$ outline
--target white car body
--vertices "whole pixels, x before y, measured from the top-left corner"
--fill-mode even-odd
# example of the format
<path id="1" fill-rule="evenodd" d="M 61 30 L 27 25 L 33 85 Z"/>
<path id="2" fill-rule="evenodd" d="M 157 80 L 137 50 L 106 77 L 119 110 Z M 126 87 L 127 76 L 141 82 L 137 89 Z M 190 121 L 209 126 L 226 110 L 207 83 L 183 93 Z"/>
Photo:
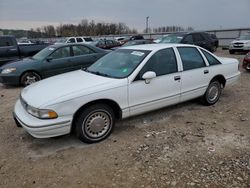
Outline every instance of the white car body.
<path id="1" fill-rule="evenodd" d="M 230 43 L 229 50 L 234 52 L 235 50 L 235 52 L 240 51 L 246 51 L 246 52 L 250 51 L 250 40 L 241 40 L 237 39 L 235 40 Z"/>
<path id="2" fill-rule="evenodd" d="M 121 114 L 121 118 L 125 118 L 140 114 L 167 106 L 203 96 L 210 82 L 215 76 L 222 75 L 226 81 L 226 86 L 236 83 L 240 76 L 238 69 L 239 60 L 228 58 L 217 58 L 222 64 L 210 66 L 206 58 L 201 52 L 201 48 L 192 45 L 176 44 L 152 44 L 148 45 L 142 45 L 125 47 L 122 49 L 144 50 L 148 50 L 152 51 L 146 57 L 128 77 L 120 79 L 104 77 L 79 70 L 56 76 L 43 80 L 24 88 L 21 94 L 22 100 L 29 105 L 38 109 L 51 109 L 58 113 L 58 118 L 54 119 L 40 119 L 29 114 L 21 103 L 20 98 L 16 103 L 14 113 L 16 120 L 33 136 L 39 138 L 53 137 L 70 133 L 74 116 L 79 109 L 90 102 L 104 100 L 109 100 L 114 102 L 119 106 Z M 150 83 L 146 85 L 145 81 L 134 81 L 137 75 L 144 65 L 156 51 L 170 47 L 174 50 L 178 67 L 178 72 L 157 77 L 152 79 Z M 177 47 L 192 47 L 198 49 L 206 64 L 205 67 L 195 69 L 187 71 L 183 71 L 182 61 L 179 53 Z M 178 81 L 173 78 L 180 77 Z M 204 71 L 210 72 L 206 75 Z"/>
<path id="3" fill-rule="evenodd" d="M 89 37 L 67 37 L 65 41 L 61 42 L 60 41 L 55 43 L 55 44 L 70 43 L 80 43 L 89 44 L 94 41 Z M 91 41 L 87 41 L 87 39 L 91 39 Z"/>

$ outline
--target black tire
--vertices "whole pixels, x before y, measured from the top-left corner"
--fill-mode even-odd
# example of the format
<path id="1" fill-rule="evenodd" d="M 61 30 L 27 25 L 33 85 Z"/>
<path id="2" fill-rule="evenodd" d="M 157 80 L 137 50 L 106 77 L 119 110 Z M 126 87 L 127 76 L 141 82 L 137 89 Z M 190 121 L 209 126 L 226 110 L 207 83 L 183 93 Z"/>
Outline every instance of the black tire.
<path id="1" fill-rule="evenodd" d="M 21 77 L 20 81 L 21 85 L 26 86 L 30 85 L 31 84 L 41 80 L 41 76 L 38 74 L 34 72 L 28 72 L 24 73 Z"/>
<path id="2" fill-rule="evenodd" d="M 215 104 L 219 99 L 221 95 L 222 89 L 221 83 L 217 80 L 212 80 L 209 85 L 204 95 L 202 96 L 201 100 L 203 104 L 209 106 Z"/>
<path id="3" fill-rule="evenodd" d="M 76 134 L 78 138 L 82 141 L 86 143 L 94 143 L 99 142 L 107 138 L 112 132 L 114 128 L 115 124 L 115 116 L 113 111 L 112 108 L 105 104 L 96 104 L 91 106 L 90 106 L 83 110 L 77 118 L 76 121 Z"/>
<path id="4" fill-rule="evenodd" d="M 234 54 L 236 52 L 233 50 L 229 50 L 230 55 L 231 54 Z"/>

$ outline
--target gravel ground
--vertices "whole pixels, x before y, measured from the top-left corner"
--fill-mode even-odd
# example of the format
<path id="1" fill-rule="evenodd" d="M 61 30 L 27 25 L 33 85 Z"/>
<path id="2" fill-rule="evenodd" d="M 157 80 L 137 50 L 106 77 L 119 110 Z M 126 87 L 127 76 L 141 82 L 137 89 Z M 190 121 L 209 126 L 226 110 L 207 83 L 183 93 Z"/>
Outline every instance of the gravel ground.
<path id="1" fill-rule="evenodd" d="M 0 86 L 0 187 L 120 187 L 209 187 L 213 188 L 250 187 L 250 105 L 249 101 L 250 91 L 250 74 L 242 70 L 240 83 L 223 91 L 220 101 L 214 106 L 203 106 L 196 100 L 177 105 L 118 122 L 112 135 L 106 140 L 97 144 L 88 145 L 80 142 L 75 137 L 70 135 L 48 139 L 36 139 L 27 134 L 22 128 L 17 128 L 12 118 L 13 106 L 22 88 Z M 241 63 L 244 55 L 229 55 L 227 51 L 220 50 L 216 54 L 221 56 L 236 57 Z"/>

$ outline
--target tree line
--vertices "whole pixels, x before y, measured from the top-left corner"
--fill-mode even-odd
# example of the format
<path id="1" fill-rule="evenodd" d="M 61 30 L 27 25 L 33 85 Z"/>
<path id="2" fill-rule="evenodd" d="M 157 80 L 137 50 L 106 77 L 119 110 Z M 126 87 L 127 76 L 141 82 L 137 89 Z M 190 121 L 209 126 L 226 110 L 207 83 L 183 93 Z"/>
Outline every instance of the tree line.
<path id="1" fill-rule="evenodd" d="M 76 25 L 72 24 L 61 24 L 58 26 L 49 25 L 43 27 L 33 28 L 29 31 L 28 32 L 28 38 L 45 38 L 60 37 L 81 36 L 97 36 L 115 34 L 119 35 L 120 34 L 134 34 L 138 33 L 136 29 L 130 29 L 126 24 L 122 23 L 108 23 L 100 22 L 90 21 L 83 19 L 80 23 Z"/>

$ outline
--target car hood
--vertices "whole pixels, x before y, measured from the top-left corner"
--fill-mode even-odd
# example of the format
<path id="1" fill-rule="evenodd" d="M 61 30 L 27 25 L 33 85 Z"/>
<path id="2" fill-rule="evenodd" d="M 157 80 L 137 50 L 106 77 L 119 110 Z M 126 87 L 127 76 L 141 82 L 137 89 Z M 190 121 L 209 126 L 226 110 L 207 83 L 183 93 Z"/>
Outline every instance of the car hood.
<path id="1" fill-rule="evenodd" d="M 231 42 L 232 44 L 235 43 L 245 43 L 243 44 L 250 42 L 250 40 L 235 40 Z"/>
<path id="2" fill-rule="evenodd" d="M 12 67 L 18 68 L 18 67 L 34 63 L 37 63 L 38 61 L 39 60 L 35 60 L 30 58 L 24 58 L 24 59 L 13 61 L 10 62 L 2 66 L 1 69 L 10 68 L 14 68 Z"/>
<path id="3" fill-rule="evenodd" d="M 61 102 L 65 100 L 69 100 L 76 97 L 83 96 L 102 91 L 103 90 L 111 88 L 120 83 L 121 83 L 120 79 L 109 78 L 89 73 L 81 70 L 76 70 L 78 71 L 74 71 L 45 79 L 31 85 L 23 89 L 21 95 L 24 100 L 30 105 L 37 108 L 42 108 L 49 105 L 55 104 Z"/>

